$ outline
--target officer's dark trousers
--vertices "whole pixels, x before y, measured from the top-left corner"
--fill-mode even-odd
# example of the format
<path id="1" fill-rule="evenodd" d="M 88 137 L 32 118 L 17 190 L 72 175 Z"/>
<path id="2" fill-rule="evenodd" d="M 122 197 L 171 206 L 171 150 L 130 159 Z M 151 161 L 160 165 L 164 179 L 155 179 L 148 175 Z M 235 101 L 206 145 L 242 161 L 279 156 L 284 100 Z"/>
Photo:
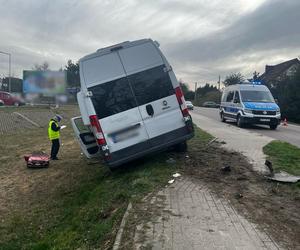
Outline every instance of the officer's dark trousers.
<path id="1" fill-rule="evenodd" d="M 60 145 L 59 140 L 60 139 L 53 139 L 52 142 L 51 153 L 51 157 L 52 159 L 56 158 L 59 150 Z"/>

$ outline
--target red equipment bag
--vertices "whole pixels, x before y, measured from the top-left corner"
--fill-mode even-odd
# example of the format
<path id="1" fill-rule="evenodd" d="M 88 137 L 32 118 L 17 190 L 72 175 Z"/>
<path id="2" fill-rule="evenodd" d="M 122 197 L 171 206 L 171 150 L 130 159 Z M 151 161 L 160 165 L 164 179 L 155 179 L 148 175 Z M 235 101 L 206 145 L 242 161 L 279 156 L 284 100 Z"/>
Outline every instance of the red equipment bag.
<path id="1" fill-rule="evenodd" d="M 24 158 L 27 164 L 27 167 L 30 168 L 39 168 L 48 167 L 49 165 L 50 157 L 46 154 L 43 152 L 33 152 L 33 153 L 29 155 L 25 155 Z"/>

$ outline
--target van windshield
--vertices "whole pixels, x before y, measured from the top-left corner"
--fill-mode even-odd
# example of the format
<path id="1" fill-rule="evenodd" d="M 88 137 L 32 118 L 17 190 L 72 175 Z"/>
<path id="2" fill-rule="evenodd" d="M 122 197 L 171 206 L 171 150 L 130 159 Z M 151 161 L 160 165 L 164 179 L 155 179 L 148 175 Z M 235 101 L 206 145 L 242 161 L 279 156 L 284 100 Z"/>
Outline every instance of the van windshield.
<path id="1" fill-rule="evenodd" d="M 240 91 L 241 93 L 242 101 L 245 102 L 266 102 L 264 103 L 274 102 L 274 100 L 270 92 L 266 91 L 262 91 L 244 90 L 245 91 Z"/>

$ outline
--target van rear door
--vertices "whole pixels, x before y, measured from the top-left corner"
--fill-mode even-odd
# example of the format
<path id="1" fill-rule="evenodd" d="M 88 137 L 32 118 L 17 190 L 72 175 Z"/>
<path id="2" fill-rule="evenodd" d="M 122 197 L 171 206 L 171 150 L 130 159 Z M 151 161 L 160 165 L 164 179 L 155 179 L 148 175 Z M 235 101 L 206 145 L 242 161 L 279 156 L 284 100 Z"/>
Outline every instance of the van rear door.
<path id="1" fill-rule="evenodd" d="M 150 147 L 148 141 L 149 137 L 146 130 L 145 125 L 140 113 L 131 87 L 126 76 L 123 66 L 120 60 L 118 52 L 114 51 L 110 51 L 109 53 L 102 55 L 84 59 L 81 63 L 82 73 L 87 90 L 91 92 L 91 99 L 94 112 L 98 117 L 100 125 L 104 134 L 105 139 L 111 153 L 136 145 L 129 153 L 133 154 L 140 151 L 139 145 L 142 143 L 145 149 Z"/>
<path id="2" fill-rule="evenodd" d="M 71 119 L 71 123 L 74 131 L 75 132 L 75 136 L 78 141 L 82 151 L 88 159 L 89 158 L 93 158 L 100 157 L 100 151 L 93 133 L 91 131 L 88 126 L 85 126 L 81 117 L 75 117 Z"/>
<path id="3" fill-rule="evenodd" d="M 151 139 L 183 127 L 186 126 L 177 100 L 174 87 L 170 78 L 169 71 L 166 66 L 158 49 L 152 42 L 147 42 L 142 44 L 122 49 L 118 51 L 126 73 L 136 98 L 139 108 L 140 113 L 144 122 L 148 134 Z M 169 141 L 174 138 L 168 137 Z"/>

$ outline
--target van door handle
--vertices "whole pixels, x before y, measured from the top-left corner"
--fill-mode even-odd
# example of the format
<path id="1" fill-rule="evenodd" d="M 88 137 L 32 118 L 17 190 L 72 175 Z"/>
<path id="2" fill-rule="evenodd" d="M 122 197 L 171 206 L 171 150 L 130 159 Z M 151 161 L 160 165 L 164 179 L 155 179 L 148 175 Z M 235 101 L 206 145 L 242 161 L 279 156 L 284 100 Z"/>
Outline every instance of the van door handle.
<path id="1" fill-rule="evenodd" d="M 154 114 L 154 110 L 151 104 L 147 104 L 149 105 L 146 105 L 146 110 L 149 116 L 153 116 Z"/>

